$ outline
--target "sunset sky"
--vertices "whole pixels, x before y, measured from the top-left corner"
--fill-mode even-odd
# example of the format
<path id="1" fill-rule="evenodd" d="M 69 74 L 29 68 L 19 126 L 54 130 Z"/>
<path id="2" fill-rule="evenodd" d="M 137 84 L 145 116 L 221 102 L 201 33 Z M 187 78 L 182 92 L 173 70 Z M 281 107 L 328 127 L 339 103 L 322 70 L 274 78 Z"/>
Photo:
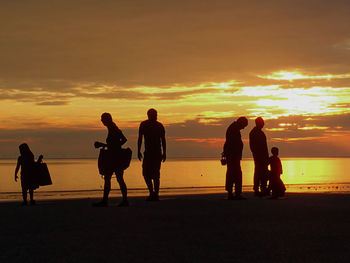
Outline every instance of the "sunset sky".
<path id="1" fill-rule="evenodd" d="M 1 0 L 0 13 L 0 158 L 16 157 L 19 143 L 28 142 L 35 154 L 43 153 L 47 157 L 94 157 L 98 153 L 93 147 L 94 140 L 105 140 L 106 130 L 99 120 L 102 112 L 110 112 L 129 140 L 127 145 L 135 151 L 139 123 L 146 118 L 146 111 L 152 107 L 158 110 L 159 121 L 165 124 L 169 157 L 220 157 L 227 126 L 241 115 L 249 118 L 249 126 L 241 133 L 245 143 L 244 157 L 251 157 L 247 139 L 257 116 L 261 116 L 266 120 L 265 132 L 268 138 L 269 147 L 278 146 L 282 157 L 293 156 L 350 156 L 350 1 L 327 0 L 225 1 L 188 0 L 184 1 L 145 0 L 139 1 L 75 0 L 37 1 Z"/>

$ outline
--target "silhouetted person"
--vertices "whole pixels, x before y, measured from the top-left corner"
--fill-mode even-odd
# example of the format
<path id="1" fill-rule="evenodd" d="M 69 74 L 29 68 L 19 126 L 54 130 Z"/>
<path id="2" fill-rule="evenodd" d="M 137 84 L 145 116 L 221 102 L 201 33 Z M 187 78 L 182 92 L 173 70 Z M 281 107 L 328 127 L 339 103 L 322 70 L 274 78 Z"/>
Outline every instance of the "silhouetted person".
<path id="1" fill-rule="evenodd" d="M 29 147 L 25 142 L 19 146 L 20 155 L 18 159 L 15 171 L 15 181 L 17 182 L 18 177 L 17 175 L 20 168 L 21 168 L 20 177 L 21 175 L 21 182 L 23 202 L 22 205 L 27 205 L 27 193 L 29 190 L 30 198 L 30 204 L 35 206 L 34 193 L 35 189 L 39 188 L 38 177 L 34 156 Z M 43 157 L 41 154 L 37 160 L 37 164 L 41 162 Z"/>
<path id="2" fill-rule="evenodd" d="M 278 158 L 279 150 L 277 147 L 272 147 L 271 151 L 272 155 L 269 159 L 270 171 L 270 183 L 272 191 L 272 199 L 276 199 L 276 198 L 284 196 L 285 192 L 286 189 L 284 184 L 280 177 L 283 172 L 282 167 L 282 165 L 279 156 Z"/>
<path id="3" fill-rule="evenodd" d="M 108 131 L 108 135 L 106 139 L 106 144 L 99 142 L 95 142 L 95 148 L 103 147 L 107 147 L 107 152 L 109 157 L 113 160 L 116 160 L 112 164 L 112 166 L 106 174 L 104 174 L 104 188 L 103 199 L 99 202 L 94 204 L 94 206 L 108 206 L 108 198 L 111 187 L 111 178 L 114 172 L 116 175 L 116 179 L 119 184 L 122 195 L 122 202 L 117 205 L 120 206 L 128 206 L 129 204 L 127 198 L 127 187 L 123 178 L 124 170 L 118 166 L 118 160 L 121 154 L 121 146 L 126 143 L 127 139 L 122 132 L 113 121 L 111 114 L 107 113 L 103 113 L 101 116 L 101 121 L 103 125 L 107 127 Z"/>
<path id="4" fill-rule="evenodd" d="M 244 129 L 248 124 L 248 120 L 244 117 L 240 117 L 234 122 L 229 126 L 226 132 L 226 142 L 225 140 L 223 155 L 226 157 L 227 163 L 226 182 L 225 187 L 228 194 L 228 200 L 237 199 L 246 199 L 241 196 L 242 188 L 242 172 L 240 162 L 242 158 L 243 144 L 241 137 L 240 130 Z M 235 184 L 235 196 L 233 196 L 233 184 Z"/>
<path id="5" fill-rule="evenodd" d="M 262 129 L 264 126 L 264 120 L 260 117 L 255 119 L 256 126 L 250 131 L 249 138 L 250 148 L 253 155 L 255 167 L 254 172 L 254 192 L 256 196 L 262 196 L 267 194 L 268 167 L 268 162 L 269 158 L 267 144 L 266 137 Z M 260 187 L 260 192 L 259 190 Z"/>
<path id="6" fill-rule="evenodd" d="M 158 201 L 159 199 L 160 173 L 161 161 L 165 162 L 166 158 L 166 149 L 165 130 L 162 124 L 157 121 L 157 111 L 154 109 L 149 109 L 147 113 L 149 119 L 141 122 L 139 129 L 138 144 L 138 158 L 141 162 L 142 158 L 143 158 L 142 170 L 143 176 L 149 191 L 149 197 L 145 200 L 150 201 Z M 141 151 L 142 140 L 143 136 L 145 141 L 145 147 L 144 156 L 142 156 Z"/>

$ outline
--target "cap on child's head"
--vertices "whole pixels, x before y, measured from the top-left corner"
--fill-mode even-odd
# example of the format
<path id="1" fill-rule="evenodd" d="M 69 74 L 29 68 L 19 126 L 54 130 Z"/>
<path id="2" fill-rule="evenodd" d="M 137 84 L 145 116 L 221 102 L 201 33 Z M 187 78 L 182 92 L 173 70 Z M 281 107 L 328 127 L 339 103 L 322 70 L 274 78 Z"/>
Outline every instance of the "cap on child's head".
<path id="1" fill-rule="evenodd" d="M 272 147 L 271 149 L 271 153 L 274 155 L 278 155 L 279 153 L 279 149 L 276 147 Z"/>

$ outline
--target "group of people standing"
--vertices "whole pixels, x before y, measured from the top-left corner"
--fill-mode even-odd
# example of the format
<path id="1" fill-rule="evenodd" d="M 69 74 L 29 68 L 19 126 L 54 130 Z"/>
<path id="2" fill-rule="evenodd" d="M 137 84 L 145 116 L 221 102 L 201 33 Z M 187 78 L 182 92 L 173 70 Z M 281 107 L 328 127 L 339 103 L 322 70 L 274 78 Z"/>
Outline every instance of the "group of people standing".
<path id="1" fill-rule="evenodd" d="M 249 144 L 254 160 L 254 185 L 253 187 L 255 196 L 264 196 L 269 195 L 272 190 L 272 198 L 278 198 L 284 196 L 285 191 L 285 187 L 280 177 L 282 173 L 282 165 L 278 156 L 279 150 L 275 147 L 271 148 L 272 156 L 269 158 L 266 136 L 262 130 L 264 126 L 264 121 L 260 116 L 254 120 L 256 125 L 249 134 Z M 227 167 L 225 188 L 228 193 L 228 200 L 241 200 L 246 198 L 241 195 L 242 191 L 242 172 L 240 162 L 242 158 L 243 146 L 243 142 L 241 138 L 240 130 L 244 129 L 248 124 L 248 120 L 244 117 L 240 117 L 227 128 L 226 135 L 226 140 L 224 145 L 223 156 L 226 160 Z M 235 187 L 235 195 L 233 195 L 233 184 Z M 270 170 L 267 168 L 270 164 Z M 269 185 L 266 184 L 269 180 Z"/>
<path id="2" fill-rule="evenodd" d="M 161 162 L 165 162 L 166 158 L 166 147 L 165 130 L 163 125 L 157 121 L 157 111 L 152 108 L 147 111 L 148 119 L 142 122 L 139 127 L 137 146 L 138 150 L 137 155 L 139 160 L 142 161 L 142 173 L 150 195 L 145 199 L 148 201 L 159 201 L 160 175 Z M 254 192 L 256 196 L 262 196 L 269 195 L 272 189 L 272 198 L 277 198 L 284 195 L 285 189 L 284 185 L 280 178 L 282 171 L 281 161 L 278 157 L 278 148 L 272 147 L 272 157 L 268 156 L 266 137 L 262 130 L 264 123 L 263 118 L 259 117 L 255 121 L 256 125 L 249 134 L 249 141 L 255 164 L 254 179 Z M 117 206 L 129 206 L 127 195 L 127 187 L 123 177 L 125 166 L 120 165 L 119 161 L 122 157 L 122 146 L 128 141 L 122 132 L 114 122 L 110 113 L 103 113 L 101 116 L 101 121 L 108 130 L 108 134 L 106 139 L 106 143 L 98 142 L 94 143 L 95 148 L 104 148 L 108 154 L 114 160 L 108 169 L 104 169 L 104 188 L 102 200 L 92 205 L 99 207 L 108 206 L 108 202 L 111 185 L 111 179 L 113 174 L 115 174 L 122 194 L 122 200 Z M 240 117 L 229 126 L 226 133 L 226 140 L 224 146 L 223 155 L 226 159 L 227 167 L 225 188 L 228 193 L 228 200 L 237 199 L 235 200 L 246 199 L 242 195 L 242 172 L 240 162 L 242 158 L 243 144 L 241 137 L 240 130 L 244 129 L 248 124 L 248 120 L 244 117 Z M 28 145 L 24 143 L 19 146 L 20 153 L 15 172 L 15 180 L 17 181 L 17 173 L 21 167 L 21 180 L 23 199 L 23 204 L 27 205 L 27 192 L 29 191 L 31 205 L 36 204 L 33 198 L 34 190 L 39 186 L 35 183 L 32 166 L 36 163 L 41 163 L 43 156 L 41 155 L 35 163 L 33 154 L 29 149 Z M 143 139 L 144 139 L 144 152 L 142 155 L 141 150 Z M 235 195 L 233 195 L 233 185 L 235 185 Z M 270 171 L 267 169 L 270 164 Z M 270 182 L 268 187 L 267 185 L 268 180 Z"/>
<path id="3" fill-rule="evenodd" d="M 166 160 L 166 147 L 165 130 L 163 125 L 157 121 L 157 111 L 152 108 L 147 111 L 148 120 L 142 121 L 139 128 L 138 143 L 138 158 L 141 162 L 143 159 L 142 168 L 142 173 L 146 184 L 149 191 L 149 195 L 146 200 L 149 201 L 159 201 L 160 174 L 161 162 Z M 101 120 L 108 130 L 108 135 L 106 140 L 106 144 L 99 142 L 95 142 L 95 148 L 107 147 L 107 150 L 111 156 L 115 156 L 115 161 L 121 158 L 121 146 L 126 143 L 127 139 L 122 132 L 113 121 L 111 114 L 107 113 L 103 113 L 101 116 Z M 127 187 L 123 178 L 124 171 L 116 161 L 114 166 L 104 176 L 104 191 L 102 200 L 92 205 L 97 206 L 108 206 L 108 198 L 111 186 L 111 179 L 114 172 L 115 174 L 122 193 L 122 201 L 117 206 L 129 206 L 127 195 Z M 145 149 L 144 154 L 141 153 L 141 149 L 143 138 L 144 138 Z"/>

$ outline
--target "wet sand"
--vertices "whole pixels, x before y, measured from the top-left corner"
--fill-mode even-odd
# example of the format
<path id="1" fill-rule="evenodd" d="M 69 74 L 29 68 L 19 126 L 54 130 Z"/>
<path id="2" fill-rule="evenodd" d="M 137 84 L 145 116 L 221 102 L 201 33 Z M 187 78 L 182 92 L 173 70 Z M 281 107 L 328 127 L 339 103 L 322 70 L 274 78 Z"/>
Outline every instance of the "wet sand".
<path id="1" fill-rule="evenodd" d="M 114 205 L 120 200 L 112 198 L 110 208 L 96 208 L 90 205 L 98 199 L 83 199 L 38 201 L 36 206 L 21 207 L 18 202 L 0 202 L 0 223 L 1 244 L 0 262 L 218 262 L 347 262 L 350 257 L 350 194 L 288 194 L 286 200 L 272 200 L 257 198 L 247 193 L 248 200 L 236 201 L 227 201 L 224 194 L 164 196 L 160 202 L 145 202 L 143 197 L 130 197 L 130 207 L 119 208 Z"/>

